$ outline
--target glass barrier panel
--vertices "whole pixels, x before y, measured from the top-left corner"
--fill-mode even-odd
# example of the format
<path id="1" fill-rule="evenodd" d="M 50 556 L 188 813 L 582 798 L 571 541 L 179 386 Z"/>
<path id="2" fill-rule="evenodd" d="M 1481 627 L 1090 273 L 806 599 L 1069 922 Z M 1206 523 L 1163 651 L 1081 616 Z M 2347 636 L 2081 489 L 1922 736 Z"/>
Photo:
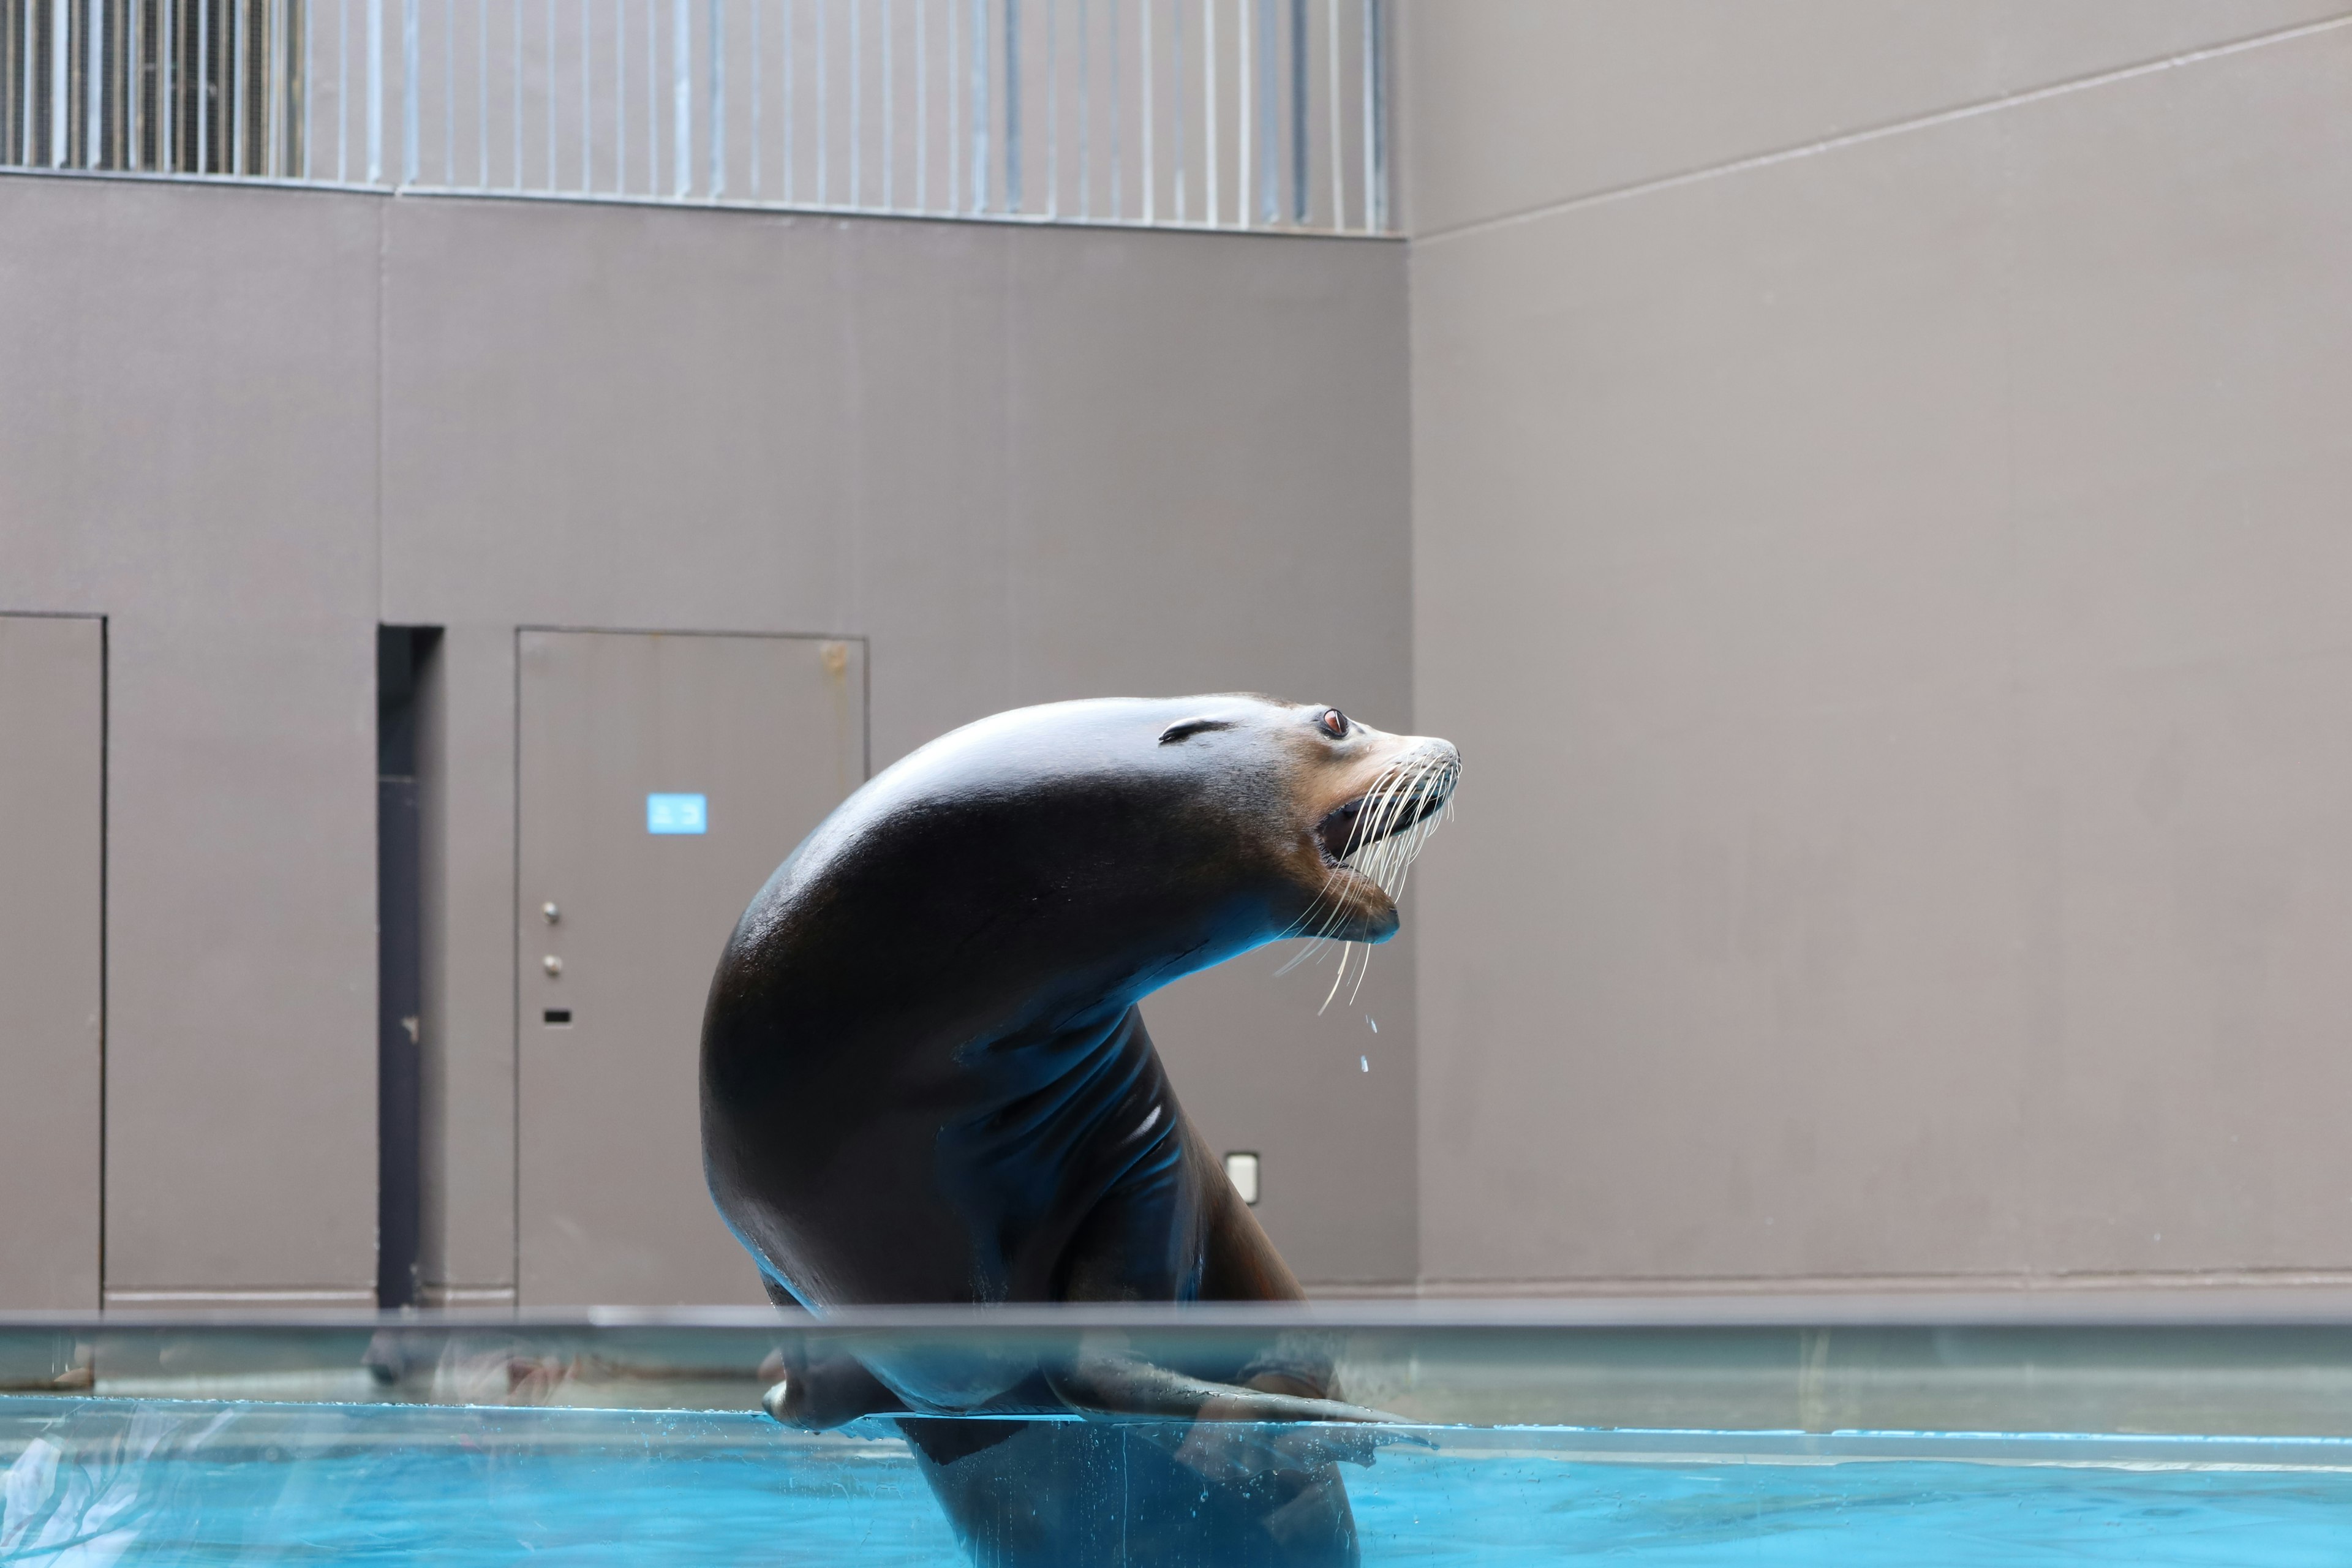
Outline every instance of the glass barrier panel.
<path id="1" fill-rule="evenodd" d="M 1639 1321 L 1626 1310 L 1496 1308 L 1445 1312 L 1410 1303 L 1391 1310 L 902 1310 L 810 1318 L 749 1311 L 251 1320 L 0 1319 L 0 1563 L 508 1562 L 552 1552 L 561 1563 L 1535 1563 L 1600 1554 L 1672 1563 L 2102 1561 L 2256 1563 L 2336 1561 L 2352 1506 L 2352 1328 L 2306 1312 L 2237 1321 L 1915 1319 Z M 1106 1356 L 1223 1384 L 1253 1367 L 1327 1362 L 1363 1418 L 1292 1422 L 1076 1413 L 1053 1391 Z M 846 1358 L 913 1386 L 1000 1389 L 976 1414 L 896 1409 L 804 1430 L 762 1412 L 767 1389 Z"/>

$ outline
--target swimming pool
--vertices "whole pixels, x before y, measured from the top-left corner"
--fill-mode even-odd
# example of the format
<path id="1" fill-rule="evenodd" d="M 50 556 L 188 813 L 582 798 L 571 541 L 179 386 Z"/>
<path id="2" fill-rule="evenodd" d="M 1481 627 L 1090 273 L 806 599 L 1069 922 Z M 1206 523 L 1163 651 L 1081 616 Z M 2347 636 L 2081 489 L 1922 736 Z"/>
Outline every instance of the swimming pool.
<path id="1" fill-rule="evenodd" d="M 1339 1329 L 1354 1392 L 1415 1416 L 1340 1466 L 1363 1563 L 1549 1563 L 1591 1557 L 1663 1564 L 2339 1563 L 2352 1557 L 2352 1440 L 2346 1331 L 2327 1323 L 1738 1326 L 1402 1321 Z M 744 1358 L 779 1337 L 773 1323 L 738 1320 L 404 1326 L 408 1352 L 386 1375 L 382 1341 L 368 1324 L 20 1327 L 12 1394 L 0 1398 L 0 1563 L 86 1568 L 149 1563 L 941 1563 L 1038 1559 L 957 1541 L 894 1422 L 870 1418 L 832 1434 L 793 1433 L 741 1406 L 758 1391 Z M 1174 1423 L 1027 1422 L 1021 1426 L 1063 1455 L 1029 1489 L 1060 1508 L 1062 1562 L 1216 1561 L 1202 1542 L 1121 1541 L 1122 1488 L 1167 1473 L 1186 1433 Z M 854 1331 L 1048 1346 L 1061 1331 L 933 1321 L 911 1327 L 870 1321 Z M 1121 1328 L 1172 1359 L 1253 1330 L 1134 1322 Z M 2000 1409 L 2041 1419 L 1973 1430 L 1957 1417 Z M 87 1388 L 36 1390 L 37 1331 L 47 1334 L 48 1380 Z M 1898 1413 L 1909 1430 L 1843 1425 L 1839 1415 Z M 1642 1424 L 1643 1411 L 1712 1414 L 1709 1425 Z M 1512 1421 L 1567 1404 L 1604 1419 Z M 1299 1433 L 1250 1427 L 1244 1437 L 1279 1444 Z M 1783 1409 L 1825 1429 L 1766 1424 Z"/>

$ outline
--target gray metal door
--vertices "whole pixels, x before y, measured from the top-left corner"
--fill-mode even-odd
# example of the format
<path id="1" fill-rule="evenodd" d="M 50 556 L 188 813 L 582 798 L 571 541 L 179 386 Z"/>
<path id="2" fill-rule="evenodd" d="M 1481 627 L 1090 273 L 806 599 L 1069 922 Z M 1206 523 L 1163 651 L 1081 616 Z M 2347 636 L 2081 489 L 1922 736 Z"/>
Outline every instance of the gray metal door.
<path id="1" fill-rule="evenodd" d="M 697 1083 L 698 1032 L 709 980 L 735 920 L 781 858 L 864 778 L 865 714 L 862 644 L 800 637 L 525 631 L 520 634 L 519 872 L 519 1296 L 525 1305 L 725 1303 L 762 1301 L 753 1265 L 717 1216 L 701 1175 Z"/>
<path id="2" fill-rule="evenodd" d="M 100 1303 L 103 714 L 104 624 L 96 618 L 0 616 L 0 1309 L 96 1309 Z"/>

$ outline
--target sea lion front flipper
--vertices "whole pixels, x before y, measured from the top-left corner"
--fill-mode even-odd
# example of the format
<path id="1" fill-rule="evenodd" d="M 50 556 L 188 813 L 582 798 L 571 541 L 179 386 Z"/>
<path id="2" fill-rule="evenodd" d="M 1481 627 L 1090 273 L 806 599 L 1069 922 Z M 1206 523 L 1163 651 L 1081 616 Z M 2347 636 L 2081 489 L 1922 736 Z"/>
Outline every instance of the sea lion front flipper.
<path id="1" fill-rule="evenodd" d="M 1150 1362 L 1124 1347 L 1123 1336 L 1087 1335 L 1072 1361 L 1045 1370 L 1046 1380 L 1055 1395 L 1078 1411 L 1090 1414 L 1159 1417 L 1171 1420 L 1273 1423 L 1322 1422 L 1392 1424 L 1400 1418 L 1342 1402 L 1243 1384 L 1219 1383 L 1192 1377 Z"/>
<path id="2" fill-rule="evenodd" d="M 865 1415 L 906 1413 L 907 1405 L 861 1362 L 847 1353 L 812 1357 L 802 1352 L 772 1353 L 761 1367 L 761 1375 L 775 1379 L 761 1398 L 761 1409 L 780 1424 L 808 1431 L 826 1431 Z"/>
<path id="3" fill-rule="evenodd" d="M 1305 1293 L 1181 1110 L 1176 1118 L 1183 1146 L 1182 1167 L 1170 1185 L 1115 1192 L 1100 1202 L 1073 1235 L 1060 1276 L 1066 1300 L 1108 1301 L 1162 1299 L 1163 1281 L 1139 1275 L 1137 1235 L 1149 1235 L 1170 1192 L 1182 1194 L 1198 1216 L 1192 1229 L 1199 1296 L 1204 1300 L 1305 1301 Z M 1285 1332 L 1227 1383 L 1197 1377 L 1156 1363 L 1135 1352 L 1124 1335 L 1100 1332 L 1084 1335 L 1068 1361 L 1042 1369 L 1055 1395 L 1082 1413 L 1231 1423 L 1394 1423 L 1398 1418 L 1328 1397 L 1337 1391 L 1330 1355 L 1318 1336 Z"/>
<path id="4" fill-rule="evenodd" d="M 812 1355 L 806 1341 L 770 1352 L 755 1374 L 769 1384 L 760 1401 L 761 1409 L 780 1424 L 808 1431 L 830 1430 L 865 1415 L 904 1413 L 908 1407 L 858 1359 L 844 1352 Z M 799 1311 L 801 1304 L 788 1288 L 763 1272 L 761 1284 L 773 1304 L 788 1311 Z"/>

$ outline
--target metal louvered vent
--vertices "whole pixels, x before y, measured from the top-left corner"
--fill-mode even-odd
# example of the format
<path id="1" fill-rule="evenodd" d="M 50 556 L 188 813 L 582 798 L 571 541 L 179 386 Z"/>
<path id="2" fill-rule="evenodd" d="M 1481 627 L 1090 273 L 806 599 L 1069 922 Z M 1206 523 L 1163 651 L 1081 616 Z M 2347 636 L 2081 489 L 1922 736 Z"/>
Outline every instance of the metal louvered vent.
<path id="1" fill-rule="evenodd" d="M 0 163 L 29 167 L 296 178 L 305 175 L 304 0 L 0 0 Z"/>
<path id="2" fill-rule="evenodd" d="M 467 193 L 1027 222 L 1360 235 L 1391 233 L 1386 0 L 0 0 L 0 167 L 316 183 L 423 194 Z"/>

